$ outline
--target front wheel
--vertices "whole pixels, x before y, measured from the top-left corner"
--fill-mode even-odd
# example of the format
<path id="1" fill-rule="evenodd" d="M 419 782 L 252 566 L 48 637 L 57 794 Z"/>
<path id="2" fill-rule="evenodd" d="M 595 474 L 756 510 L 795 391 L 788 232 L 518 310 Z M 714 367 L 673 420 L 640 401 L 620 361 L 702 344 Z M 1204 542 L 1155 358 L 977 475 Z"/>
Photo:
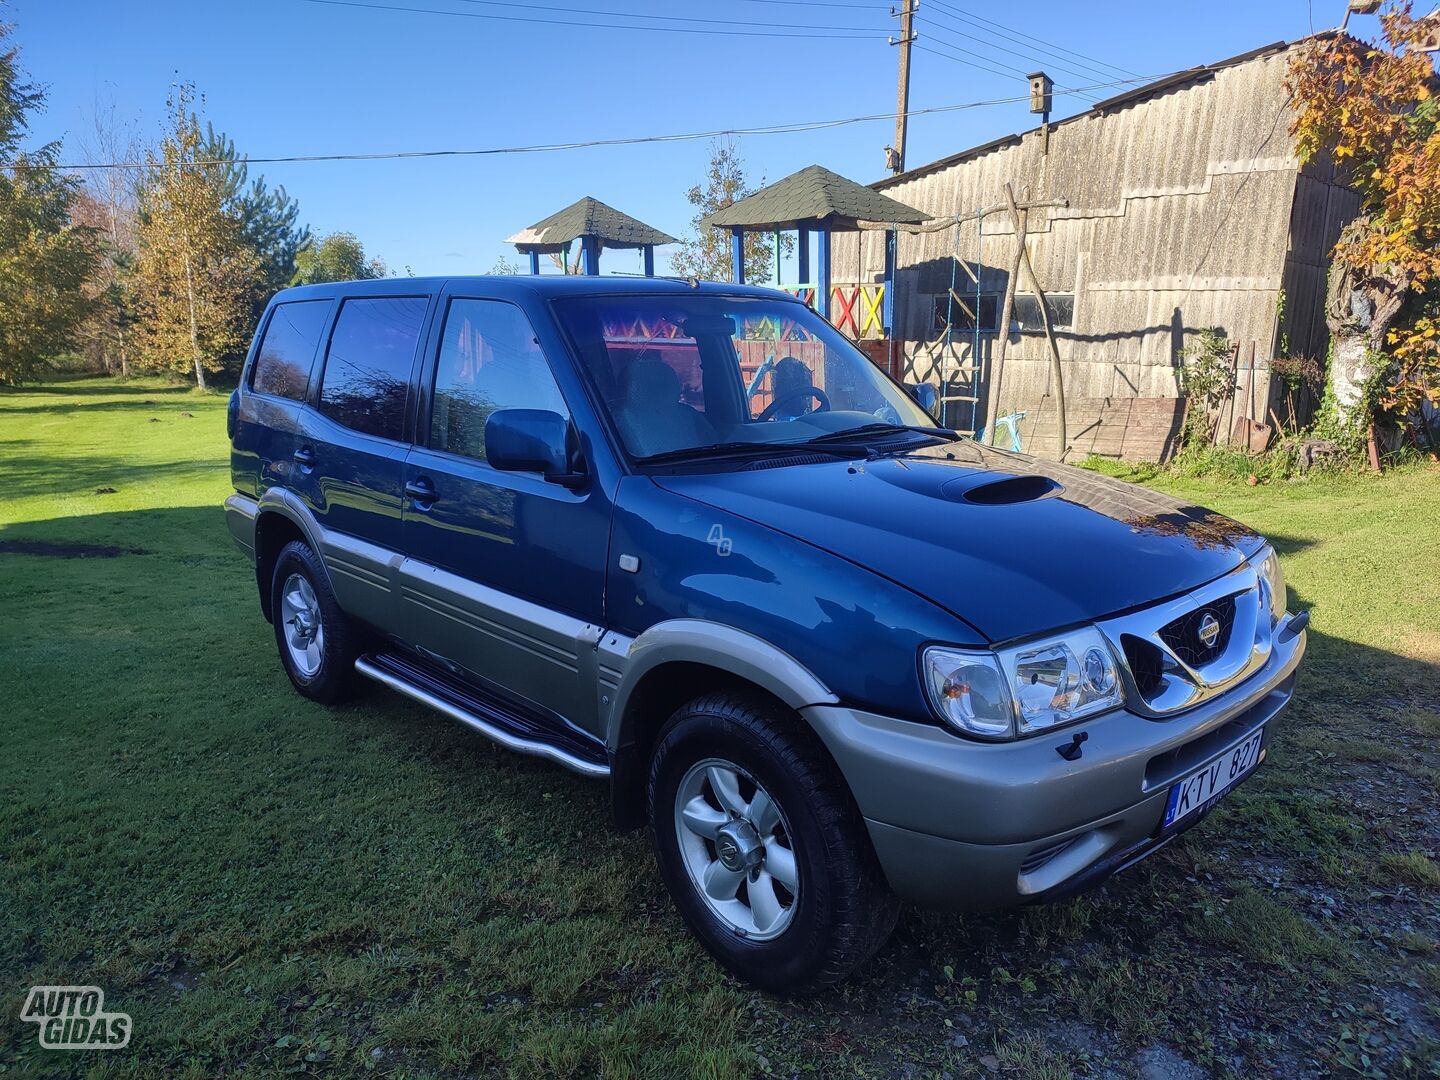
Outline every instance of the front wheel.
<path id="1" fill-rule="evenodd" d="M 765 699 L 715 693 L 680 708 L 663 729 L 652 758 L 648 797 L 653 840 L 662 875 L 686 923 L 710 952 L 736 975 L 768 991 L 796 991 L 820 988 L 845 978 L 879 949 L 894 926 L 898 905 L 885 885 L 860 815 L 841 777 L 803 721 Z"/>

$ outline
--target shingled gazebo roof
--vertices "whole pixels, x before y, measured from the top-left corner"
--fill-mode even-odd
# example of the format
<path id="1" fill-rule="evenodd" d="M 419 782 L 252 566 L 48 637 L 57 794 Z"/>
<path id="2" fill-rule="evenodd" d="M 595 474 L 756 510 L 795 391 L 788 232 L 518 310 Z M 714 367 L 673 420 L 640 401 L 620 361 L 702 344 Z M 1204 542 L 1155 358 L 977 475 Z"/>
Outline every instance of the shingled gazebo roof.
<path id="1" fill-rule="evenodd" d="M 711 227 L 762 229 L 791 229 L 817 221 L 843 227 L 862 220 L 889 223 L 919 224 L 928 220 L 930 215 L 901 203 L 818 165 L 812 165 L 784 178 L 725 208 L 708 215 L 703 223 Z"/>
<path id="2" fill-rule="evenodd" d="M 596 236 L 604 247 L 613 249 L 638 248 L 676 243 L 675 238 L 617 210 L 598 200 L 587 196 L 508 238 L 507 242 L 513 244 L 522 252 L 555 253 L 566 249 L 575 239 L 587 236 Z"/>

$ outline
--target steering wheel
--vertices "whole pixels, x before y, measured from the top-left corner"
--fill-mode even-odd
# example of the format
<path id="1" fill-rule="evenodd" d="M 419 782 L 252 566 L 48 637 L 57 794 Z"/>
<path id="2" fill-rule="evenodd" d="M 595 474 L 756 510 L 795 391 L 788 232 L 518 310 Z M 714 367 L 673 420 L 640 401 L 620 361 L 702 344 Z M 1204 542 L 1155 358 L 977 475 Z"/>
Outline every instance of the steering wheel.
<path id="1" fill-rule="evenodd" d="M 816 412 L 830 411 L 831 403 L 826 393 L 813 385 L 797 388 L 775 398 L 756 418 L 756 422 L 762 422 L 770 420 L 781 407 L 797 399 L 808 398 L 813 398 L 819 403 Z"/>

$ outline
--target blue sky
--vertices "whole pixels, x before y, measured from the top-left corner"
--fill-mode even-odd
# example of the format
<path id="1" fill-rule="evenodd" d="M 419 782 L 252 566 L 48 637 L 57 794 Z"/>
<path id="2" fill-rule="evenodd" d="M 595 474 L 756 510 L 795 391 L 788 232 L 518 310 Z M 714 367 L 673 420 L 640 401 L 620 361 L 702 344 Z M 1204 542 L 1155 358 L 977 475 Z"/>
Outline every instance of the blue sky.
<path id="1" fill-rule="evenodd" d="M 147 139 L 158 133 L 168 87 L 178 78 L 193 80 L 205 97 L 205 116 L 253 157 L 487 147 L 684 132 L 852 117 L 894 110 L 897 56 L 884 35 L 899 32 L 888 1 L 715 0 L 701 5 L 651 0 L 544 0 L 546 7 L 641 13 L 719 22 L 652 25 L 794 34 L 791 39 L 619 30 L 360 8 L 286 0 L 9 0 L 25 68 L 49 90 L 48 109 L 35 123 L 36 139 L 63 138 L 74 161 L 98 105 L 130 120 Z M 352 230 L 397 273 L 486 273 L 508 249 L 503 237 L 588 193 L 677 236 L 690 228 L 684 191 L 705 173 L 708 144 L 697 141 L 477 158 L 269 165 L 255 167 L 295 196 L 313 230 Z M 1099 83 L 1112 64 L 1147 77 L 1208 62 L 1339 22 L 1344 0 L 1219 0 L 1190 4 L 1132 0 L 1092 4 L 1043 0 L 981 5 L 964 0 L 921 0 L 918 43 L 950 53 L 914 52 L 912 109 L 1010 97 L 1024 93 L 1022 74 L 1043 66 L 1063 85 Z M 745 137 L 739 142 L 751 179 L 775 179 L 816 162 L 865 183 L 880 178 L 894 122 L 877 122 L 804 133 Z M 1015 103 L 914 118 L 906 160 L 911 167 L 1032 124 L 1025 104 Z M 354 0 L 363 2 L 532 19 L 618 21 L 489 0 Z M 637 271 L 638 254 L 611 252 L 605 270 Z M 1092 59 L 1050 54 L 1024 37 L 1036 36 Z M 836 27 L 875 27 L 872 37 L 821 37 Z M 1056 118 L 1086 107 L 1083 98 L 1059 95 Z M 1351 29 L 1368 37 L 1377 30 L 1374 18 L 1356 18 Z M 1001 21 L 990 35 L 961 16 Z"/>

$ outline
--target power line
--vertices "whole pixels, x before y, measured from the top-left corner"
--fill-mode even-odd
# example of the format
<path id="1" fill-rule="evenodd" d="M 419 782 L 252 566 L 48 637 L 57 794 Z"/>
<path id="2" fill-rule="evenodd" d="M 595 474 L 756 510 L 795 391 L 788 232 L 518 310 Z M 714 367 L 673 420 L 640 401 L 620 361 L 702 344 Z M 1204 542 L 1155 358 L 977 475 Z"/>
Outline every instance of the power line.
<path id="1" fill-rule="evenodd" d="M 837 2 L 839 0 L 735 0 L 741 2 L 767 4 L 779 6 L 795 6 L 877 11 L 877 7 L 873 4 Z"/>
<path id="2" fill-rule="evenodd" d="M 976 40 L 973 36 L 969 36 L 964 28 L 953 30 L 925 16 L 917 16 L 932 27 L 932 33 L 951 35 L 976 45 L 981 45 L 1038 63 L 1045 63 L 1052 69 L 1083 79 L 1098 77 L 1107 78 L 1111 76 L 1106 73 L 1096 72 L 1088 73 L 1077 71 L 1058 62 L 1054 59 L 1033 54 L 1025 54 L 992 42 Z M 1029 73 L 1017 68 L 1011 69 L 1024 76 Z M 996 59 L 994 63 L 1003 63 Z"/>
<path id="3" fill-rule="evenodd" d="M 1055 44 L 1018 28 L 990 19 L 975 14 L 954 6 L 944 0 L 930 0 L 933 5 L 958 17 L 974 22 L 984 23 L 1011 32 L 1045 47 L 1047 51 L 1064 53 L 1082 60 L 1089 61 L 1122 74 L 1136 78 L 1140 78 L 1139 74 L 1090 55 Z"/>
<path id="4" fill-rule="evenodd" d="M 884 31 L 875 28 L 847 27 L 828 28 L 824 33 L 807 29 L 798 33 L 787 33 L 759 30 L 732 30 L 695 27 L 653 26 L 621 23 L 587 22 L 572 20 L 534 18 L 517 15 L 507 15 L 359 2 L 355 0 L 303 0 L 308 3 L 367 10 L 399 12 L 518 23 L 662 33 L 792 39 L 817 39 L 864 40 L 868 37 L 880 38 Z"/>
<path id="5" fill-rule="evenodd" d="M 1015 68 L 1002 69 L 985 63 L 981 54 L 970 52 L 932 39 L 933 46 L 928 46 L 918 39 L 914 44 L 914 48 L 962 65 L 986 71 L 1008 79 L 1023 78 L 1025 73 Z M 956 51 L 966 53 L 971 59 L 954 54 Z M 948 50 L 942 53 L 941 49 Z"/>
<path id="6" fill-rule="evenodd" d="M 846 118 L 742 128 L 727 128 L 706 131 L 490 148 L 252 157 L 238 159 L 247 164 L 284 164 L 341 161 L 368 161 L 545 153 L 579 149 L 691 141 L 728 136 L 787 134 L 830 129 L 854 124 L 894 120 L 894 113 L 887 112 Z M 908 110 L 907 117 L 925 116 L 1029 101 L 1028 94 Z M 94 162 L 57 165 L 58 169 L 69 171 L 92 171 L 110 169 L 148 169 L 157 167 L 153 162 Z M 1162 75 L 1146 79 L 1122 80 L 1061 91 L 1065 93 L 1087 93 L 1094 90 L 1167 77 Z M 232 161 L 215 159 L 180 163 L 187 168 L 229 165 Z"/>
<path id="7" fill-rule="evenodd" d="M 588 15 L 598 17 L 705 24 L 724 26 L 755 26 L 754 22 L 747 20 L 732 20 L 649 14 L 640 12 L 606 11 L 580 7 L 569 7 L 527 3 L 523 0 L 453 0 L 457 2 L 479 6 L 517 8 L 534 11 L 544 11 Z M 778 23 L 768 22 L 763 24 L 772 28 L 810 31 L 816 28 L 812 24 L 800 23 Z M 886 33 L 886 27 L 822 27 L 822 29 L 863 31 L 878 34 Z M 641 27 L 625 27 L 637 29 Z"/>

